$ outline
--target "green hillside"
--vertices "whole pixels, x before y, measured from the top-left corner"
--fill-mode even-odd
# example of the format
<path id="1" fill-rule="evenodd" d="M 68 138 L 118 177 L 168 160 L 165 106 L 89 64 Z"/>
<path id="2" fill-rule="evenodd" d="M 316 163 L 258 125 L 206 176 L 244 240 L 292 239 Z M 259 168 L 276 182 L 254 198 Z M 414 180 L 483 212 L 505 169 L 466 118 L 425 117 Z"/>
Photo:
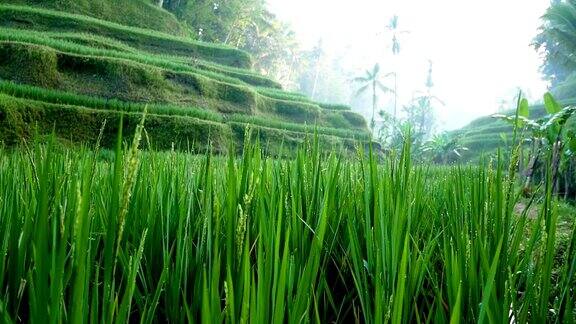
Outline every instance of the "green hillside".
<path id="1" fill-rule="evenodd" d="M 473 121 L 464 127 L 460 129 L 450 132 L 451 137 L 457 137 L 464 146 L 469 150 L 461 153 L 464 161 L 469 161 L 474 160 L 483 155 L 495 153 L 498 148 L 506 148 L 511 142 L 513 134 L 513 129 L 511 125 L 499 119 L 489 116 L 484 116 Z M 535 105 L 530 108 L 530 118 L 535 119 L 543 117 L 547 114 L 543 105 Z M 565 105 L 576 103 L 576 99 L 560 100 Z M 513 109 L 502 114 L 513 116 L 515 112 Z"/>
<path id="2" fill-rule="evenodd" d="M 2 3 L 23 6 L 29 6 L 67 12 L 97 18 L 127 26 L 140 27 L 180 36 L 184 36 L 188 34 L 187 30 L 178 20 L 174 15 L 153 5 L 151 1 L 135 0 L 101 0 L 97 1 L 89 0 L 3 0 Z"/>
<path id="3" fill-rule="evenodd" d="M 121 111 L 131 112 L 125 123 L 133 125 L 146 106 L 151 115 L 147 128 L 151 140 L 159 148 L 168 148 L 173 145 L 186 147 L 193 142 L 200 148 L 210 140 L 225 149 L 230 139 L 240 145 L 246 125 L 253 125 L 271 148 L 282 144 L 298 144 L 309 133 L 316 131 L 326 145 L 353 147 L 356 140 L 370 140 L 365 120 L 346 106 L 318 103 L 300 94 L 284 91 L 278 83 L 251 70 L 251 57 L 246 53 L 231 47 L 201 42 L 185 37 L 179 28 L 171 26 L 171 21 L 181 27 L 171 14 L 140 1 L 126 1 L 125 7 L 118 16 L 104 10 L 96 10 L 90 0 L 67 6 L 65 1 L 41 2 L 41 7 L 32 1 L 8 1 L 29 6 L 0 5 L 0 94 L 0 111 L 5 142 L 13 143 L 22 137 L 30 136 L 33 127 L 41 133 L 51 132 L 53 125 L 60 138 L 78 142 L 88 142 L 97 136 L 101 122 L 108 120 L 107 132 L 114 132 L 111 123 Z M 130 10 L 166 21 L 165 28 L 141 24 L 139 16 L 130 16 Z"/>

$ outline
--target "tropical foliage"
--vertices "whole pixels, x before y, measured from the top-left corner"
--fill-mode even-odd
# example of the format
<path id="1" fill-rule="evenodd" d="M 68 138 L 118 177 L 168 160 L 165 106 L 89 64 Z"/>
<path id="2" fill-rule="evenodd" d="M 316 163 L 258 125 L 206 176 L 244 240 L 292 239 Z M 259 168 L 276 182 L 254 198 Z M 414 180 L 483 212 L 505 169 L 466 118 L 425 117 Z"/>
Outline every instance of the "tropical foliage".
<path id="1" fill-rule="evenodd" d="M 573 127 L 565 127 L 575 113 L 576 115 L 576 107 L 572 106 L 563 107 L 555 100 L 551 94 L 547 93 L 544 97 L 545 107 L 548 115 L 537 119 L 529 119 L 530 111 L 528 101 L 524 98 L 520 98 L 518 105 L 517 116 L 495 115 L 494 117 L 504 120 L 512 124 L 516 127 L 522 127 L 526 130 L 525 137 L 525 141 L 530 144 L 529 157 L 528 163 L 524 171 L 525 181 L 524 188 L 527 192 L 528 190 L 539 162 L 546 156 L 552 156 L 552 163 L 551 168 L 555 194 L 559 189 L 558 181 L 562 178 L 561 171 L 570 172 L 575 161 L 576 143 L 576 137 Z M 565 187 L 569 189 L 570 181 L 567 174 L 563 176 L 565 183 Z"/>
<path id="2" fill-rule="evenodd" d="M 576 96 L 576 59 L 573 57 L 576 52 L 576 1 L 572 0 L 563 0 L 559 1 L 553 1 L 543 18 L 543 23 L 539 35 L 535 38 L 534 45 L 537 49 L 543 52 L 545 60 L 542 71 L 546 78 L 550 81 L 556 95 L 561 98 L 568 98 Z"/>

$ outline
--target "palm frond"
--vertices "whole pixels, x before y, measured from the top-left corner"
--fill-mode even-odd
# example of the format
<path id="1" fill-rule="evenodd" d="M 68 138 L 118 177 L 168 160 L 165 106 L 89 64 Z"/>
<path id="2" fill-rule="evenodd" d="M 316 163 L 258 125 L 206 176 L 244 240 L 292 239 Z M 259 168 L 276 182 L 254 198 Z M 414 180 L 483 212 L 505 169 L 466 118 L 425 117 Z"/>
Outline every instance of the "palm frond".
<path id="1" fill-rule="evenodd" d="M 382 83 L 380 81 L 376 81 L 376 85 L 382 92 L 387 93 L 393 93 L 395 92 L 394 89 L 390 88 L 386 86 Z"/>
<path id="2" fill-rule="evenodd" d="M 366 77 L 357 77 L 355 78 L 354 78 L 350 81 L 355 82 L 367 82 L 370 80 Z"/>
<path id="3" fill-rule="evenodd" d="M 372 77 L 375 78 L 378 76 L 380 69 L 380 67 L 378 63 L 376 63 L 373 68 L 370 74 L 371 74 Z"/>
<path id="4" fill-rule="evenodd" d="M 360 96 L 369 88 L 370 84 L 367 84 L 363 86 L 356 91 L 354 95 L 355 97 L 359 97 Z"/>

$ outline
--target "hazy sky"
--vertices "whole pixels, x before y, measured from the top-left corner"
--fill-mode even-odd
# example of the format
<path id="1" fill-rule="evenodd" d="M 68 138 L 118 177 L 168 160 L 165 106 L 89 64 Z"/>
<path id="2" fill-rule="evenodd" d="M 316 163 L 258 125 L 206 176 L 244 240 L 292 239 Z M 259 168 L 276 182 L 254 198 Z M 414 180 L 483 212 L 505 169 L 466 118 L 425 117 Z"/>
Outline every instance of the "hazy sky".
<path id="1" fill-rule="evenodd" d="M 541 61 L 540 57 L 530 45 L 540 25 L 540 18 L 549 4 L 549 0 L 487 0 L 481 1 L 455 0 L 276 0 L 268 0 L 269 9 L 281 19 L 289 23 L 304 47 L 310 46 L 322 37 L 327 53 L 346 53 L 348 67 L 361 71 L 369 68 L 379 61 L 384 71 L 397 70 L 399 77 L 399 93 L 402 103 L 409 101 L 414 90 L 422 89 L 426 78 L 429 60 L 433 61 L 434 93 L 445 101 L 446 106 L 437 108 L 440 128 L 451 129 L 462 126 L 476 117 L 496 112 L 502 98 L 511 101 L 517 87 L 524 89 L 530 98 L 539 99 L 546 90 L 546 85 L 538 71 Z M 385 27 L 394 14 L 399 15 L 399 29 L 410 31 L 400 36 L 401 52 L 398 57 L 392 57 L 390 44 L 391 38 Z"/>

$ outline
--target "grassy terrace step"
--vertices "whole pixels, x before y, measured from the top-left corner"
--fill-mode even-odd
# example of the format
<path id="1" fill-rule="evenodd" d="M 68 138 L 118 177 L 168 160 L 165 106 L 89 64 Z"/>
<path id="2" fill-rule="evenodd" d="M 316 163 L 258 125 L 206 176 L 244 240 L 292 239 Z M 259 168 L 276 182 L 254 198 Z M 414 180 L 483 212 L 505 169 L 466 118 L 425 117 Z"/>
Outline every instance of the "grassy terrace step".
<path id="1" fill-rule="evenodd" d="M 172 56 L 160 54 L 148 54 L 146 55 L 166 62 L 162 66 L 173 66 L 173 63 L 179 63 L 188 65 L 193 68 L 204 70 L 235 78 L 255 87 L 256 91 L 260 94 L 271 98 L 290 101 L 304 102 L 317 105 L 324 109 L 331 110 L 350 111 L 351 107 L 347 105 L 339 104 L 322 103 L 314 101 L 302 93 L 292 92 L 281 89 L 281 85 L 276 82 L 261 75 L 254 71 L 226 66 L 221 65 L 193 58 L 180 56 Z M 23 31 L 11 29 L 4 29 L 0 28 L 0 39 L 13 40 L 50 46 L 54 48 L 61 48 L 68 51 L 72 48 L 72 52 L 90 53 L 95 49 L 107 50 L 142 55 L 141 51 L 116 40 L 110 38 L 97 35 L 82 33 L 38 32 Z M 108 52 L 105 56 L 118 57 L 118 54 Z M 224 81 L 235 83 L 238 81 L 227 78 Z M 69 44 L 63 44 L 57 41 L 64 41 Z M 75 46 L 68 43 L 72 43 L 79 46 Z M 122 56 L 124 59 L 128 56 Z"/>
<path id="2" fill-rule="evenodd" d="M 38 87 L 28 85 L 18 84 L 7 81 L 0 81 L 0 92 L 18 98 L 28 99 L 50 103 L 84 107 L 93 109 L 132 112 L 143 112 L 146 108 L 149 113 L 161 115 L 172 115 L 193 117 L 205 120 L 217 122 L 223 122 L 224 119 L 222 114 L 209 110 L 188 106 L 181 106 L 139 103 L 126 102 L 116 99 L 109 99 L 98 97 L 94 97 Z"/>
<path id="3" fill-rule="evenodd" d="M 3 4 L 38 7 L 46 9 L 83 15 L 114 22 L 123 25 L 143 28 L 179 36 L 188 36 L 190 32 L 187 27 L 180 22 L 176 16 L 154 4 L 153 1 L 143 0 L 34 0 L 2 0 Z"/>
<path id="4" fill-rule="evenodd" d="M 471 131 L 482 130 L 488 133 L 492 132 L 494 128 L 501 129 L 502 125 L 504 125 L 504 122 L 496 118 L 489 116 L 484 116 L 474 120 L 464 127 L 460 129 L 453 132 L 453 133 L 462 134 Z M 531 119 L 544 117 L 547 113 L 543 105 L 535 105 L 530 108 L 530 117 Z M 563 105 L 571 105 L 576 104 L 576 98 L 572 98 L 568 99 L 560 100 Z M 513 110 L 509 110 L 498 114 L 502 114 L 512 116 L 516 112 Z"/>
<path id="5" fill-rule="evenodd" d="M 171 56 L 163 54 L 146 53 L 114 39 L 97 35 L 82 33 L 71 33 L 26 31 L 8 28 L 0 28 L 0 39 L 5 40 L 22 42 L 48 46 L 59 50 L 87 55 L 123 58 L 174 69 L 193 71 L 221 81 L 236 84 L 248 84 L 256 87 L 258 93 L 271 98 L 315 104 L 324 109 L 333 110 L 351 110 L 350 106 L 338 104 L 319 103 L 312 100 L 303 94 L 285 91 L 280 89 L 280 85 L 276 82 L 260 75 L 253 71 L 221 65 L 193 58 L 180 56 Z"/>
<path id="6" fill-rule="evenodd" d="M 0 93 L 0 142 L 11 146 L 18 143 L 23 139 L 30 139 L 35 134 L 46 135 L 53 132 L 65 142 L 94 145 L 103 124 L 106 120 L 106 126 L 101 145 L 107 148 L 113 147 L 121 112 L 115 110 L 103 110 L 17 98 Z M 164 150 L 173 148 L 185 150 L 205 151 L 209 148 L 216 152 L 225 152 L 232 140 L 241 149 L 245 131 L 249 127 L 258 135 L 270 154 L 277 154 L 280 147 L 293 147 L 301 143 L 312 134 L 283 130 L 231 121 L 226 123 L 205 120 L 187 116 L 178 116 L 149 113 L 146 118 L 146 136 L 152 148 L 159 150 Z M 324 149 L 334 149 L 339 147 L 352 150 L 363 142 L 352 139 L 323 134 L 318 130 L 318 137 Z M 122 112 L 125 116 L 123 129 L 126 140 L 130 140 L 138 123 L 143 115 L 138 112 Z"/>
<path id="7" fill-rule="evenodd" d="M 39 8 L 0 5 L 0 79 L 19 83 L 0 81 L 1 91 L 37 104 L 58 106 L 67 112 L 78 111 L 84 117 L 91 108 L 101 114 L 117 114 L 119 110 L 138 115 L 148 104 L 148 111 L 156 118 L 166 119 L 174 116 L 223 125 L 238 138 L 239 130 L 252 125 L 275 139 L 287 137 L 293 142 L 314 131 L 331 140 L 325 142 L 329 143 L 370 139 L 365 120 L 346 106 L 317 103 L 301 94 L 281 90 L 278 83 L 247 69 L 251 65 L 246 53 L 227 47 L 204 43 L 140 28 L 128 27 L 90 17 Z"/>
<path id="8" fill-rule="evenodd" d="M 513 128 L 507 123 L 496 119 L 494 123 L 488 124 L 482 126 L 457 130 L 452 132 L 455 136 L 459 136 L 463 138 L 467 138 L 471 136 L 480 135 L 484 134 L 487 135 L 497 135 L 501 133 L 505 133 L 507 134 L 512 132 Z"/>
<path id="9" fill-rule="evenodd" d="M 495 153 L 498 148 L 504 148 L 511 143 L 513 132 L 513 127 L 507 123 L 499 119 L 490 116 L 486 116 L 474 120 L 466 126 L 460 129 L 450 132 L 451 136 L 459 137 L 463 145 L 470 150 L 462 153 L 465 160 L 476 159 L 482 154 L 486 154 Z M 530 108 L 530 118 L 532 119 L 544 117 L 547 113 L 543 105 L 535 105 Z M 565 105 L 569 105 L 575 103 L 576 99 L 566 99 L 561 101 Z M 511 116 L 515 114 L 515 110 L 510 110 L 500 114 L 510 115 Z"/>
<path id="10" fill-rule="evenodd" d="M 0 26 L 7 27 L 57 32 L 84 32 L 112 38 L 144 51 L 156 53 L 168 53 L 173 55 L 190 56 L 221 64 L 243 68 L 251 68 L 251 60 L 248 54 L 235 48 L 192 40 L 187 38 L 170 35 L 147 29 L 126 26 L 107 21 L 85 16 L 46 9 L 22 6 L 6 5 L 0 5 Z"/>
<path id="11" fill-rule="evenodd" d="M 261 75 L 256 72 L 249 69 L 238 68 L 219 64 L 212 62 L 188 56 L 179 56 L 146 52 L 127 45 L 119 41 L 106 37 L 92 34 L 80 33 L 40 32 L 36 31 L 32 33 L 30 31 L 26 31 L 30 36 L 32 42 L 39 38 L 45 42 L 47 38 L 52 39 L 52 44 L 56 46 L 58 40 L 83 46 L 84 51 L 90 51 L 90 49 L 98 49 L 115 51 L 148 56 L 148 57 L 157 61 L 164 61 L 164 64 L 177 63 L 187 65 L 193 68 L 216 73 L 225 76 L 234 78 L 254 86 L 258 86 L 268 88 L 280 89 L 281 85 L 275 81 Z M 7 29 L 13 36 L 16 30 L 12 29 Z M 114 53 L 109 53 L 109 55 L 114 55 Z"/>
<path id="12" fill-rule="evenodd" d="M 92 97 L 52 90 L 31 86 L 12 83 L 13 82 L 0 81 L 0 92 L 18 98 L 29 99 L 46 103 L 80 107 L 93 109 L 130 112 L 143 112 L 145 107 L 149 113 L 157 115 L 179 116 L 192 117 L 208 121 L 220 123 L 231 123 L 250 124 L 262 127 L 271 128 L 298 133 L 308 133 L 317 132 L 318 134 L 358 140 L 369 140 L 369 134 L 366 132 L 362 132 L 346 129 L 325 127 L 276 121 L 269 119 L 256 116 L 250 116 L 237 114 L 225 115 L 204 109 L 193 107 L 187 107 L 168 105 L 149 104 L 124 102 L 116 99 L 109 100 L 104 98 Z"/>
<path id="13" fill-rule="evenodd" d="M 248 70 L 228 67 L 190 59 L 186 60 L 180 57 L 176 58 L 164 55 L 150 54 L 145 52 L 129 51 L 123 51 L 107 48 L 90 47 L 73 42 L 57 38 L 58 33 L 47 33 L 6 28 L 0 28 L 0 40 L 19 42 L 41 45 L 50 47 L 60 51 L 83 55 L 126 59 L 144 64 L 152 65 L 177 71 L 196 73 L 216 80 L 233 84 L 244 85 L 264 86 L 268 87 L 279 88 L 279 84 L 269 79 Z M 101 38 L 97 40 L 102 43 L 105 39 Z M 76 39 L 87 37 L 77 36 Z M 113 43 L 112 46 L 117 46 L 117 43 Z M 71 35 L 69 34 L 59 34 L 62 35 Z"/>
<path id="14" fill-rule="evenodd" d="M 271 88 L 258 87 L 257 92 L 268 97 L 277 99 L 315 104 L 324 109 L 330 110 L 349 111 L 351 110 L 351 107 L 347 105 L 339 104 L 322 103 L 314 101 L 305 95 L 300 93 Z"/>
<path id="15" fill-rule="evenodd" d="M 0 42 L 0 77 L 9 80 L 77 93 L 108 98 L 117 98 L 127 101 L 165 103 L 189 106 L 199 106 L 226 113 L 242 113 L 252 115 L 260 115 L 281 121 L 314 124 L 321 126 L 366 130 L 365 120 L 359 115 L 349 111 L 338 111 L 321 109 L 318 105 L 302 102 L 294 102 L 274 99 L 260 95 L 249 87 L 220 82 L 191 72 L 180 72 L 155 66 L 150 66 L 128 60 L 72 54 L 61 52 L 48 47 L 16 42 Z"/>
<path id="16" fill-rule="evenodd" d="M 5 144 L 12 145 L 32 136 L 36 132 L 41 135 L 47 134 L 54 131 L 58 137 L 66 141 L 76 143 L 95 144 L 97 138 L 103 122 L 108 121 L 102 141 L 102 147 L 113 147 L 115 136 L 120 116 L 119 111 L 90 109 L 59 104 L 53 104 L 16 98 L 0 93 L 0 137 Z M 230 128 L 224 124 L 190 117 L 149 114 L 146 120 L 146 129 L 154 149 L 170 149 L 173 143 L 178 148 L 186 148 L 191 147 L 202 150 L 211 141 L 215 151 L 224 151 L 231 136 Z M 124 127 L 127 138 L 132 134 L 141 118 L 142 113 L 125 113 Z"/>

